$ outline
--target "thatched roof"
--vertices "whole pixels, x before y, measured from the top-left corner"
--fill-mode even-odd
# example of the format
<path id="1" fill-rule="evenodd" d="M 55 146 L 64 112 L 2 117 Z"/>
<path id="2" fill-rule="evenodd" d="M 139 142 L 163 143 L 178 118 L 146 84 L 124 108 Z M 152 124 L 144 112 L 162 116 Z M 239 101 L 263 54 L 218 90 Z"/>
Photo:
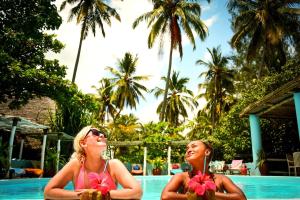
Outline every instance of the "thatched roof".
<path id="1" fill-rule="evenodd" d="M 12 116 L 0 116 L 0 130 L 2 130 L 10 132 L 11 128 L 12 130 L 13 121 L 14 119 L 18 120 L 17 127 L 16 131 L 20 133 L 25 133 L 30 134 L 30 133 L 34 134 L 35 133 L 39 133 L 43 132 L 44 129 L 48 129 L 49 127 L 44 125 L 38 124 L 31 121 L 22 117 Z"/>
<path id="2" fill-rule="evenodd" d="M 300 76 L 298 76 L 298 77 L 282 86 L 259 100 L 253 103 L 248 106 L 240 113 L 240 117 L 244 117 L 249 115 L 250 114 L 255 114 L 263 118 L 296 118 L 295 108 L 293 94 L 296 91 L 300 91 Z"/>
<path id="3" fill-rule="evenodd" d="M 50 124 L 49 123 L 49 119 L 50 113 L 56 112 L 55 111 L 55 102 L 49 98 L 45 97 L 41 97 L 43 98 L 36 98 L 31 100 L 25 105 L 18 109 L 11 110 L 8 106 L 9 102 L 0 104 L 0 113 L 1 115 L 10 116 L 15 116 L 25 118 L 35 123 L 46 125 Z"/>

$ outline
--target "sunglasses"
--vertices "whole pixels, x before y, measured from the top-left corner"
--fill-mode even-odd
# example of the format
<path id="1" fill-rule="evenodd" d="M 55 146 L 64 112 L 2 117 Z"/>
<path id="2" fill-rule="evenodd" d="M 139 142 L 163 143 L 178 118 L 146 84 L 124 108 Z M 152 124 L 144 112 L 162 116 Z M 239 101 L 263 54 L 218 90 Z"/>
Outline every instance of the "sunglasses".
<path id="1" fill-rule="evenodd" d="M 85 139 L 90 132 L 95 136 L 98 136 L 99 137 L 101 133 L 105 139 L 106 137 L 107 139 L 107 135 L 103 132 L 101 132 L 98 130 L 93 128 L 89 130 L 86 134 L 84 138 Z"/>

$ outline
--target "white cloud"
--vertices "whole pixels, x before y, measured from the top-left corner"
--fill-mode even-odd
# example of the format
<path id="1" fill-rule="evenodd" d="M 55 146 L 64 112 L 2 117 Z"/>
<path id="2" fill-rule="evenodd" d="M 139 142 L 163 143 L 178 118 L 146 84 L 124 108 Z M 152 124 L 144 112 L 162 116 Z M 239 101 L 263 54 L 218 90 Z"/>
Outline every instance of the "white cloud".
<path id="1" fill-rule="evenodd" d="M 211 5 L 209 4 L 205 5 L 201 5 L 201 10 L 202 12 L 206 12 L 210 10 L 211 9 Z"/>
<path id="2" fill-rule="evenodd" d="M 213 25 L 215 24 L 215 23 L 218 19 L 218 15 L 213 15 L 213 16 L 205 20 L 203 20 L 206 26 L 209 28 Z"/>

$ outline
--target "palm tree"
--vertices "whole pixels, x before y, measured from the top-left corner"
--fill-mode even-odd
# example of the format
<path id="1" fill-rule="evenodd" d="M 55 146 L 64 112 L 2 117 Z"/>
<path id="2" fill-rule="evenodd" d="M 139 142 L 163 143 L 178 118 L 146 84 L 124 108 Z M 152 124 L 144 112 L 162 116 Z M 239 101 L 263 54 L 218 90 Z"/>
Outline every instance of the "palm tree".
<path id="1" fill-rule="evenodd" d="M 111 80 L 107 78 L 104 78 L 99 81 L 100 85 L 100 87 L 96 89 L 99 95 L 98 100 L 100 102 L 99 113 L 99 121 L 102 123 L 106 122 L 105 121 L 109 122 L 109 116 L 110 116 L 114 119 L 117 112 L 116 107 L 111 99 L 112 99 L 113 93 L 113 86 Z"/>
<path id="2" fill-rule="evenodd" d="M 192 111 L 195 106 L 197 106 L 197 102 L 195 101 L 193 93 L 191 90 L 187 89 L 186 85 L 190 79 L 186 78 L 179 78 L 179 72 L 173 72 L 171 79 L 169 81 L 170 90 L 168 94 L 166 106 L 166 121 L 175 126 L 176 128 L 180 123 L 180 117 L 183 117 L 183 122 L 188 116 L 188 112 L 187 114 L 186 106 L 192 109 Z M 155 96 L 157 97 L 161 95 L 166 92 L 162 89 L 157 87 L 153 90 L 155 91 Z M 161 102 L 158 107 L 156 112 L 162 115 L 162 109 L 164 102 Z M 169 80 L 165 77 L 161 77 L 164 81 L 168 81 Z"/>
<path id="3" fill-rule="evenodd" d="M 138 118 L 137 118 L 132 114 L 128 114 L 130 115 L 122 115 L 113 122 L 109 124 L 108 125 L 108 126 L 111 131 L 111 135 L 110 140 L 115 141 L 126 141 L 139 140 L 139 134 L 138 134 L 141 130 L 142 125 L 138 122 Z"/>
<path id="4" fill-rule="evenodd" d="M 79 46 L 78 50 L 74 69 L 72 79 L 72 83 L 76 82 L 75 81 L 78 66 L 80 55 L 82 45 L 82 41 L 86 38 L 90 29 L 91 29 L 95 37 L 96 31 L 96 25 L 98 25 L 101 29 L 103 37 L 105 37 L 104 25 L 103 22 L 111 26 L 111 21 L 110 17 L 113 17 L 120 21 L 120 17 L 116 10 L 110 7 L 101 0 L 64 0 L 60 8 L 60 12 L 64 9 L 67 3 L 71 5 L 78 3 L 70 10 L 70 15 L 68 21 L 71 21 L 77 15 L 77 24 L 82 23 L 82 27 L 81 29 Z"/>
<path id="5" fill-rule="evenodd" d="M 112 99 L 119 110 L 117 117 L 123 109 L 125 105 L 131 108 L 136 108 L 137 103 L 139 102 L 139 97 L 145 98 L 144 97 L 141 91 L 148 92 L 147 88 L 139 83 L 139 81 L 148 80 L 148 76 L 134 76 L 138 59 L 138 56 L 134 57 L 129 53 L 127 52 L 122 60 L 118 60 L 118 68 L 117 70 L 111 67 L 105 68 L 113 74 L 114 78 L 111 78 L 114 87 L 116 87 Z"/>
<path id="6" fill-rule="evenodd" d="M 163 36 L 168 33 L 170 37 L 169 65 L 168 67 L 167 80 L 171 80 L 170 79 L 172 64 L 172 60 L 173 50 L 178 48 L 181 59 L 183 55 L 182 44 L 182 31 L 184 31 L 195 49 L 196 48 L 195 39 L 192 29 L 195 31 L 202 41 L 206 38 L 208 30 L 204 23 L 200 19 L 201 9 L 199 4 L 182 0 L 152 0 L 154 5 L 153 10 L 142 15 L 135 20 L 133 24 L 133 28 L 137 27 L 137 26 L 141 21 L 145 20 L 151 28 L 148 38 L 148 47 L 152 48 L 154 43 L 156 39 L 160 36 L 160 47 L 163 48 Z M 164 98 L 163 103 L 162 109 L 161 120 L 165 120 L 166 107 L 167 101 L 167 97 L 169 86 L 169 81 L 166 81 Z"/>
<path id="7" fill-rule="evenodd" d="M 212 122 L 211 124 L 211 119 L 208 112 L 203 111 L 205 110 L 200 110 L 195 118 L 189 122 L 187 126 L 191 131 L 187 134 L 187 138 L 191 140 L 195 140 L 196 138 L 200 139 L 202 138 L 206 138 L 206 140 L 208 136 L 212 135 L 213 127 Z"/>
<path id="8" fill-rule="evenodd" d="M 206 90 L 204 94 L 200 94 L 199 97 L 205 97 L 207 101 L 207 108 L 209 108 L 211 115 L 212 124 L 215 125 L 221 114 L 222 110 L 224 106 L 224 100 L 227 95 L 233 91 L 233 83 L 234 71 L 227 68 L 228 61 L 228 57 L 224 57 L 221 53 L 220 46 L 211 50 L 207 49 L 211 55 L 212 61 L 208 62 L 204 61 L 200 59 L 196 61 L 196 64 L 203 65 L 207 67 L 208 71 L 200 74 L 200 77 L 205 76 L 206 81 L 202 84 L 199 84 L 199 88 L 205 88 Z"/>
<path id="9" fill-rule="evenodd" d="M 241 42 L 247 41 L 248 45 L 247 56 L 247 60 L 249 61 L 258 56 L 263 55 L 265 65 L 269 69 L 277 71 L 280 71 L 282 66 L 286 63 L 286 55 L 284 49 L 284 45 L 291 45 L 295 47 L 299 46 L 298 42 L 300 37 L 300 25 L 299 20 L 300 8 L 299 10 L 300 0 L 283 0 L 279 1 L 273 0 L 230 0 L 228 4 L 228 8 L 233 17 L 233 25 L 234 35 L 231 40 L 231 44 L 234 48 L 238 48 Z"/>

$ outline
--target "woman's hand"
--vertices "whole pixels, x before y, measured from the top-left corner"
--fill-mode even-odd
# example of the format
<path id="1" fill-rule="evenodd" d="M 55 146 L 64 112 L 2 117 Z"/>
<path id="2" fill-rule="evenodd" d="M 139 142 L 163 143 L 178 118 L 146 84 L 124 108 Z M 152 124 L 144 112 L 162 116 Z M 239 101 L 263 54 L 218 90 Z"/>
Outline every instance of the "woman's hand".
<path id="1" fill-rule="evenodd" d="M 83 191 L 81 191 L 83 192 L 79 194 L 80 198 L 80 200 L 96 200 L 101 199 L 101 192 L 94 189 L 87 189 Z"/>

